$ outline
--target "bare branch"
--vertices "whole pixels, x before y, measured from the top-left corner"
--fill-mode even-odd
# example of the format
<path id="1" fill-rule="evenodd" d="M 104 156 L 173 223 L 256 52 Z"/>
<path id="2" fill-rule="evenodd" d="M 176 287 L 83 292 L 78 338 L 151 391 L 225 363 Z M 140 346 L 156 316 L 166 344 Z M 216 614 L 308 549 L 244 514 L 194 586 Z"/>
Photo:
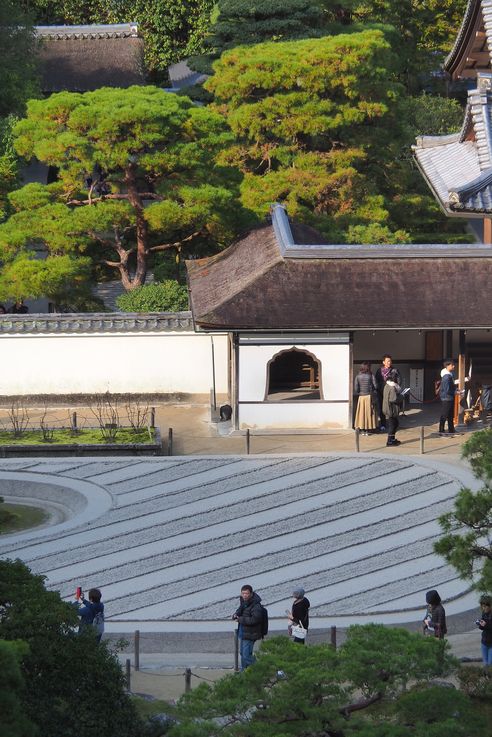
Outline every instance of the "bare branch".
<path id="1" fill-rule="evenodd" d="M 178 241 L 173 243 L 162 244 L 157 246 L 150 247 L 149 252 L 166 250 L 170 248 L 176 247 L 176 248 L 180 246 L 186 242 L 188 242 L 199 235 L 203 234 L 203 228 Z"/>

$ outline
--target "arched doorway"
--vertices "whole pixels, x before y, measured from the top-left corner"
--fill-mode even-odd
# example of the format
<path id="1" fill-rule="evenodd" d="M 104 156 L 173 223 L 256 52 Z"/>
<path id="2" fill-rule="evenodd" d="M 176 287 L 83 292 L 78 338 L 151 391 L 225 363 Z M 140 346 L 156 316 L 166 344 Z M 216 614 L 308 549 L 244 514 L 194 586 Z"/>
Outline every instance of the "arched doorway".
<path id="1" fill-rule="evenodd" d="M 265 399 L 277 401 L 308 400 L 322 400 L 321 381 L 321 363 L 313 354 L 303 350 L 292 348 L 278 353 L 270 360 L 267 366 L 267 387 Z"/>

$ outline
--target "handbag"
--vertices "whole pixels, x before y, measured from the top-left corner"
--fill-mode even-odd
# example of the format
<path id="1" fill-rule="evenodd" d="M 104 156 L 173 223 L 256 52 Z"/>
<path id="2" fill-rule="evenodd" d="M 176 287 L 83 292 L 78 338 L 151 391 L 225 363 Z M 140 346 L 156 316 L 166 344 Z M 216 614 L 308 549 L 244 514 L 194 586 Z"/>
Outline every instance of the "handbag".
<path id="1" fill-rule="evenodd" d="M 300 624 L 293 624 L 292 627 L 292 631 L 291 633 L 293 637 L 299 639 L 303 640 L 305 639 L 307 635 L 307 631 L 303 626 L 301 622 L 298 623 Z"/>

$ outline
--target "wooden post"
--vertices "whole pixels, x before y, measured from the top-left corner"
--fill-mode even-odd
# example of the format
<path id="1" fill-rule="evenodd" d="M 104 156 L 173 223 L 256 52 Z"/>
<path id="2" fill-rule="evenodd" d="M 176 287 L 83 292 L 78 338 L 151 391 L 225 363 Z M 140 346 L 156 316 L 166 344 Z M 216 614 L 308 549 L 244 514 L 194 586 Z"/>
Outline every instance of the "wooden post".
<path id="1" fill-rule="evenodd" d="M 140 632 L 139 630 L 135 630 L 134 637 L 134 652 L 135 670 L 139 672 L 139 660 L 140 638 Z"/>
<path id="2" fill-rule="evenodd" d="M 336 640 L 337 640 L 336 630 L 336 626 L 331 626 L 330 631 L 330 643 L 332 647 L 336 650 L 337 644 Z"/>
<path id="3" fill-rule="evenodd" d="M 172 456 L 173 454 L 173 429 L 169 427 L 168 434 L 167 456 Z"/>
<path id="4" fill-rule="evenodd" d="M 483 244 L 492 244 L 492 218 L 487 217 L 483 219 Z"/>
<path id="5" fill-rule="evenodd" d="M 424 437 L 425 439 L 424 430 L 424 426 L 421 426 L 420 429 L 420 454 L 424 454 Z"/>
<path id="6" fill-rule="evenodd" d="M 459 393 L 455 400 L 455 418 L 454 420 L 455 424 L 462 424 L 463 420 L 464 410 L 460 403 L 463 395 L 461 393 L 465 388 L 465 360 L 466 340 L 465 331 L 460 329 L 459 334 L 459 346 L 458 369 L 458 385 Z"/>
<path id="7" fill-rule="evenodd" d="M 185 671 L 185 693 L 187 693 L 191 691 L 191 677 L 192 673 L 190 668 L 186 668 Z"/>
<path id="8" fill-rule="evenodd" d="M 356 452 L 360 452 L 360 435 L 359 428 L 355 428 L 355 448 Z"/>
<path id="9" fill-rule="evenodd" d="M 246 431 L 246 454 L 250 455 L 250 431 L 248 428 Z"/>
<path id="10" fill-rule="evenodd" d="M 155 427 L 155 407 L 151 407 L 150 412 L 150 426 L 153 430 Z"/>
<path id="11" fill-rule="evenodd" d="M 235 672 L 239 672 L 239 643 L 238 630 L 236 629 L 234 633 L 234 670 Z"/>
<path id="12" fill-rule="evenodd" d="M 126 671 L 126 687 L 128 692 L 132 691 L 131 690 L 131 663 L 130 659 L 126 659 L 126 665 L 125 663 Z"/>
<path id="13" fill-rule="evenodd" d="M 72 431 L 75 435 L 77 432 L 77 413 L 75 410 L 72 414 Z"/>

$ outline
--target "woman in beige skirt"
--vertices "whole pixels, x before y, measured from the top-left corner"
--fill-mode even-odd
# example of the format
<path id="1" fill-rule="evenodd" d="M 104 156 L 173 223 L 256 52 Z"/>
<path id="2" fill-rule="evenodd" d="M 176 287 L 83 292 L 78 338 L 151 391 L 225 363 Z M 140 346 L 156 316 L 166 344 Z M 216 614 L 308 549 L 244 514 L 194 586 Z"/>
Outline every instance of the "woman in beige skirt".
<path id="1" fill-rule="evenodd" d="M 367 362 L 363 362 L 357 375 L 354 381 L 354 393 L 358 398 L 354 426 L 360 430 L 362 434 L 368 435 L 370 431 L 376 430 L 378 426 L 377 417 L 375 409 L 376 386 L 374 377 L 371 371 L 371 365 Z"/>

